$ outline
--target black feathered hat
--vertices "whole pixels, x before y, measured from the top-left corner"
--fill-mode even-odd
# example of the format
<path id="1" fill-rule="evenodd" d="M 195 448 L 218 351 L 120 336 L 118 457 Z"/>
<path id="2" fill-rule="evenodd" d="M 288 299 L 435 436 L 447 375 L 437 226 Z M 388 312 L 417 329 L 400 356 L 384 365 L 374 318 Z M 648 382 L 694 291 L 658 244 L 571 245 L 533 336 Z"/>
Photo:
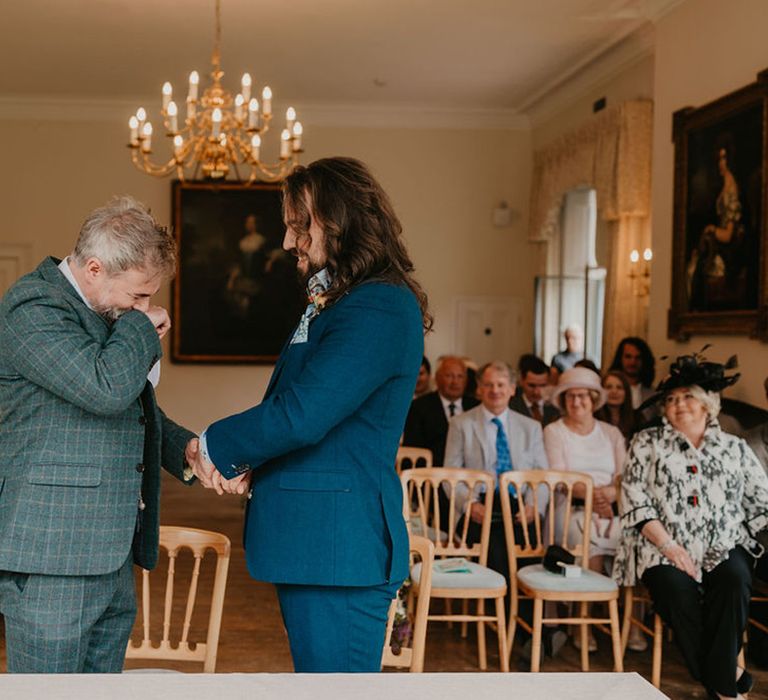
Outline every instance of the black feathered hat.
<path id="1" fill-rule="evenodd" d="M 669 374 L 656 386 L 656 393 L 647 399 L 640 408 L 645 407 L 657 401 L 666 393 L 674 389 L 696 385 L 707 391 L 719 392 L 735 383 L 741 377 L 739 372 L 726 377 L 725 371 L 736 368 L 738 363 L 736 355 L 731 356 L 724 364 L 708 361 L 702 353 L 711 346 L 706 344 L 698 353 L 680 356 L 670 365 Z"/>

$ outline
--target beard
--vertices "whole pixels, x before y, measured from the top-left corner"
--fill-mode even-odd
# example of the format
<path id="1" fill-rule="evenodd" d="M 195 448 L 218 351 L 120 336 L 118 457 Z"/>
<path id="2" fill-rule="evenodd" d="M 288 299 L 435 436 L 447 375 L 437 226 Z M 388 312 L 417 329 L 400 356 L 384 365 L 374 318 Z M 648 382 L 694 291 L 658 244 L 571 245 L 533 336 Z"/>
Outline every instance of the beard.
<path id="1" fill-rule="evenodd" d="M 93 310 L 103 318 L 109 322 L 112 323 L 118 320 L 128 309 L 112 306 L 100 300 L 92 304 Z"/>
<path id="2" fill-rule="evenodd" d="M 294 253 L 296 257 L 297 266 L 296 270 L 297 278 L 302 287 L 306 287 L 310 279 L 326 265 L 313 262 L 308 256 L 300 257 Z M 305 263 L 305 268 L 300 264 L 303 262 Z"/>
<path id="3" fill-rule="evenodd" d="M 129 309 L 123 309 L 115 307 L 94 307 L 94 310 L 103 318 L 111 323 L 116 321 Z"/>

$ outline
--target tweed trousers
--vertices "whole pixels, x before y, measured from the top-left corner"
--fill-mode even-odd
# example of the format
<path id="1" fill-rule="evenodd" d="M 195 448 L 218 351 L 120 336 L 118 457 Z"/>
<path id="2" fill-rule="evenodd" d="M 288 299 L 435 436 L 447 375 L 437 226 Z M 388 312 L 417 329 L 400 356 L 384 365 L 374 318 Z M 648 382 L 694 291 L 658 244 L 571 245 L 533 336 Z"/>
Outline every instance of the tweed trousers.
<path id="1" fill-rule="evenodd" d="M 5 619 L 8 673 L 118 673 L 122 671 L 127 644 L 136 614 L 136 605 L 132 556 L 116 571 L 105 575 L 68 576 L 17 573 L 0 570 L 0 611 Z"/>

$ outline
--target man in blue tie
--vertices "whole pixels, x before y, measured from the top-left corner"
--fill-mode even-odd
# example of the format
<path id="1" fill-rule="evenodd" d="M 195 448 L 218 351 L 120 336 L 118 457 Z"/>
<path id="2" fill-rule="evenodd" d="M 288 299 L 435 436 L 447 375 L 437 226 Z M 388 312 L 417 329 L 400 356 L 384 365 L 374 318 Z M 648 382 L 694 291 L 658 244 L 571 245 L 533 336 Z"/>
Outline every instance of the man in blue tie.
<path id="1" fill-rule="evenodd" d="M 296 256 L 298 273 L 308 290 L 309 304 L 279 358 L 263 401 L 245 412 L 214 422 L 201 436 L 199 453 L 189 455 L 202 482 L 220 492 L 242 492 L 250 480 L 251 497 L 246 514 L 244 540 L 249 570 L 254 579 L 275 582 L 296 672 L 371 672 L 379 670 L 389 604 L 408 573 L 408 539 L 402 514 L 403 492 L 394 469 L 396 453 L 423 354 L 423 331 L 431 326 L 426 296 L 412 274 L 413 267 L 403 242 L 401 227 L 387 195 L 362 163 L 348 158 L 329 158 L 295 169 L 283 184 L 286 232 L 283 247 Z"/>
<path id="2" fill-rule="evenodd" d="M 445 460 L 446 465 L 482 470 L 498 475 L 511 469 L 524 470 L 548 468 L 541 425 L 538 421 L 511 410 L 507 405 L 515 390 L 515 372 L 503 361 L 493 361 L 481 367 L 478 373 L 478 388 L 482 404 L 451 420 L 447 436 Z M 509 578 L 509 567 L 499 498 L 495 498 L 487 561 L 489 567 Z M 522 539 L 522 527 L 527 526 L 531 535 L 535 540 L 535 533 L 532 524 L 536 516 L 532 498 L 526 494 L 527 504 L 523 512 L 516 512 L 515 536 Z M 469 505 L 468 513 L 471 520 L 468 533 L 474 542 L 480 538 L 480 526 L 484 513 L 484 505 L 475 501 Z M 461 516 L 467 508 L 467 501 L 457 498 L 456 508 Z M 541 515 L 546 507 L 546 502 L 538 504 Z M 517 509 L 517 498 L 510 499 L 513 507 Z"/>

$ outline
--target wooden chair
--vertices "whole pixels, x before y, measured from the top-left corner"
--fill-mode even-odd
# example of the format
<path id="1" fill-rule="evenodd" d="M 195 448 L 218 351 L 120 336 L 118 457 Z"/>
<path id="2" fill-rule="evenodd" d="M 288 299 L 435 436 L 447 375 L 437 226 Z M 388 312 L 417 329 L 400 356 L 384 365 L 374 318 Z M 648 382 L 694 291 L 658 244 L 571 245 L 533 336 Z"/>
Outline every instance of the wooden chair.
<path id="1" fill-rule="evenodd" d="M 162 638 L 156 646 L 150 637 L 150 571 L 142 570 L 142 604 L 143 640 L 136 646 L 129 640 L 126 659 L 166 660 L 203 663 L 203 672 L 213 673 L 215 669 L 219 636 L 231 547 L 229 538 L 222 534 L 198 529 L 169 526 L 160 526 L 160 547 L 168 552 L 168 568 L 165 591 Z M 206 640 L 196 643 L 194 650 L 190 647 L 189 634 L 192 617 L 196 601 L 201 564 L 204 555 L 209 548 L 216 553 L 216 566 Z M 188 591 L 181 637 L 177 646 L 171 646 L 170 633 L 177 557 L 181 549 L 190 549 L 194 558 L 194 565 Z"/>
<path id="2" fill-rule="evenodd" d="M 459 614 L 454 614 L 448 609 L 444 615 L 429 615 L 427 620 L 470 622 L 477 623 L 479 665 L 481 670 L 487 670 L 485 624 L 492 621 L 497 627 L 501 671 L 509 671 L 504 603 L 507 587 L 504 576 L 486 567 L 495 484 L 495 477 L 487 472 L 460 468 L 439 467 L 406 470 L 401 475 L 404 497 L 403 511 L 410 528 L 412 513 L 416 514 L 421 523 L 432 523 L 427 532 L 435 548 L 435 567 L 439 567 L 441 559 L 460 558 L 465 562 L 459 567 L 465 569 L 466 573 L 446 572 L 435 569 L 432 574 L 432 597 L 447 600 L 477 601 L 477 614 L 470 614 L 466 608 Z M 481 502 L 486 510 L 481 526 L 480 540 L 472 544 L 467 542 L 470 520 L 467 515 L 472 502 Z M 411 572 L 415 595 L 420 595 L 420 575 L 423 567 L 417 564 Z M 441 513 L 438 491 L 444 483 L 447 491 L 448 513 Z M 488 615 L 484 612 L 485 600 L 494 600 L 496 615 Z M 467 500 L 459 514 L 457 507 L 467 493 Z M 410 493 L 414 495 L 416 506 L 412 506 Z"/>
<path id="3" fill-rule="evenodd" d="M 660 688 L 660 682 L 662 658 L 663 630 L 663 623 L 661 618 L 658 614 L 654 614 L 653 630 L 647 626 L 643 620 L 634 615 L 634 603 L 641 602 L 645 604 L 646 610 L 652 603 L 650 596 L 642 583 L 635 586 L 627 586 L 624 590 L 624 607 L 621 640 L 622 655 L 625 655 L 631 627 L 635 625 L 652 639 L 652 663 L 651 682 L 656 688 Z"/>
<path id="4" fill-rule="evenodd" d="M 584 484 L 584 523 L 589 524 L 592 512 L 593 482 L 589 475 L 576 472 L 545 470 L 513 471 L 501 475 L 499 487 L 509 561 L 511 589 L 510 618 L 508 636 L 510 651 L 513 644 L 516 625 L 520 624 L 532 633 L 531 672 L 538 672 L 540 668 L 542 629 L 544 623 L 578 625 L 581 629 L 581 662 L 583 671 L 589 671 L 588 625 L 610 624 L 615 671 L 621 672 L 623 668 L 618 610 L 619 588 L 612 579 L 588 569 L 590 527 L 584 527 L 582 539 L 573 547 L 568 546 L 568 532 L 570 521 L 576 511 L 571 505 L 574 485 Z M 581 577 L 567 578 L 549 572 L 539 563 L 518 568 L 517 558 L 542 558 L 550 544 L 558 544 L 576 556 L 582 568 Z M 538 516 L 534 521 L 535 541 L 531 538 L 527 528 L 523 528 L 523 542 L 515 542 L 510 490 L 513 486 L 519 512 L 525 509 L 525 495 L 530 494 L 537 514 L 544 512 L 544 524 Z M 544 601 L 579 603 L 580 613 L 579 617 L 543 618 Z M 518 607 L 520 595 L 533 599 L 534 615 L 532 628 L 519 617 Z M 560 542 L 555 542 L 555 513 L 557 492 L 564 495 L 563 533 Z M 609 610 L 609 618 L 588 617 L 588 604 L 606 602 Z"/>
<path id="5" fill-rule="evenodd" d="M 751 600 L 754 603 L 758 603 L 763 604 L 768 603 L 768 583 L 765 583 L 755 576 L 753 576 L 753 590 Z M 750 617 L 748 620 L 748 627 L 750 624 L 768 635 L 768 626 L 756 619 Z"/>
<path id="6" fill-rule="evenodd" d="M 425 537 L 410 536 L 410 547 L 411 555 L 417 555 L 419 560 L 422 564 L 422 572 L 420 580 L 418 601 L 413 621 L 411 647 L 401 647 L 399 655 L 393 652 L 391 646 L 391 639 L 398 602 L 397 596 L 392 602 L 389 612 L 382 662 L 382 666 L 401 668 L 408 668 L 411 673 L 423 673 L 426 632 L 432 584 L 432 569 L 434 562 L 434 546 L 430 540 Z"/>
<path id="7" fill-rule="evenodd" d="M 406 446 L 402 446 L 398 448 L 395 466 L 396 472 L 399 476 L 404 469 L 414 468 L 433 467 L 433 456 L 431 450 L 424 448 Z"/>

